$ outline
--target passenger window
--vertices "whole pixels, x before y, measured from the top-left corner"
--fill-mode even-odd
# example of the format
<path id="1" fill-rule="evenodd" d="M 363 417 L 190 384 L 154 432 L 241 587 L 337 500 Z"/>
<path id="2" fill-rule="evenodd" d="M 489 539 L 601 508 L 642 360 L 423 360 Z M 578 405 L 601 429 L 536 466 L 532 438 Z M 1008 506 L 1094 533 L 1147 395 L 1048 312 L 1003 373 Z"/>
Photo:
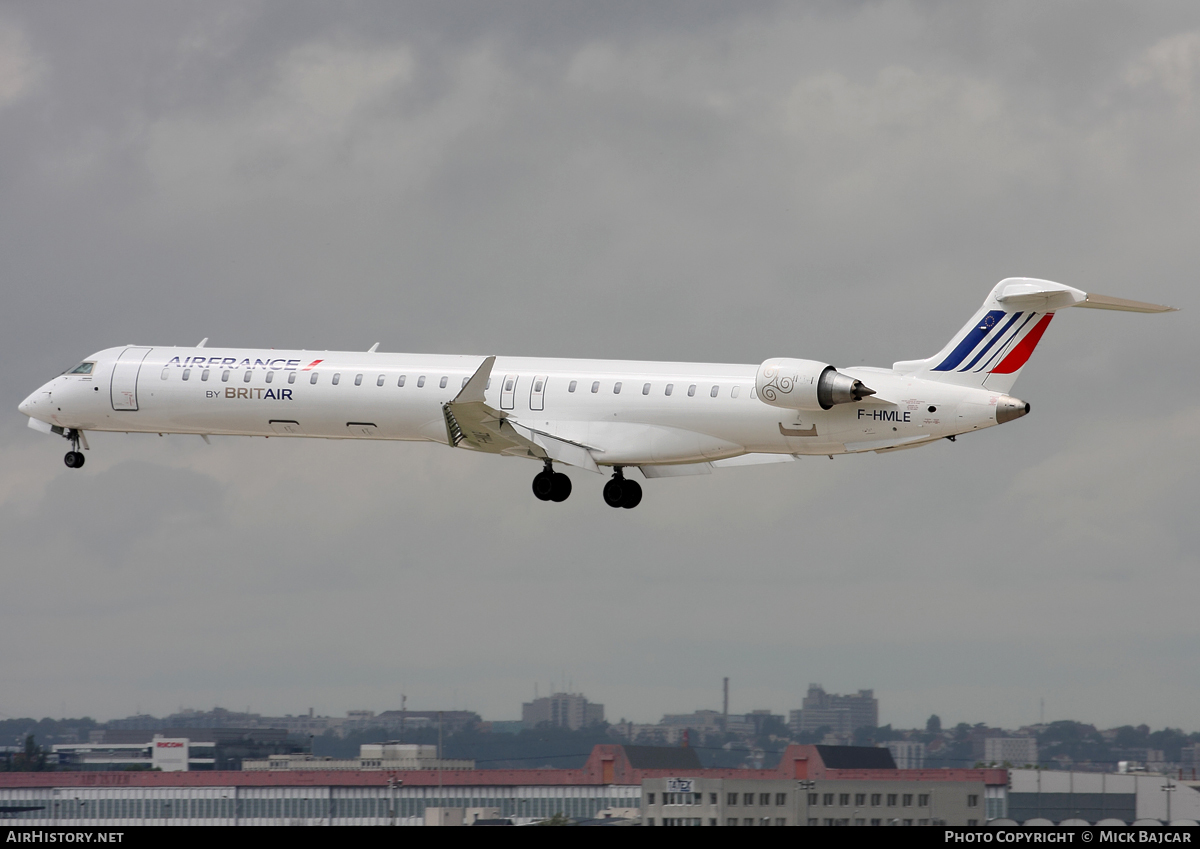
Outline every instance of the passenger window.
<path id="1" fill-rule="evenodd" d="M 161 374 L 161 380 L 167 380 L 169 374 L 170 368 L 164 368 Z"/>
<path id="2" fill-rule="evenodd" d="M 406 375 L 400 375 L 398 379 L 398 387 L 404 387 L 406 380 Z"/>
<path id="3" fill-rule="evenodd" d="M 571 380 L 568 387 L 568 392 L 573 394 L 576 390 L 577 386 L 577 380 Z"/>
<path id="4" fill-rule="evenodd" d="M 201 381 L 206 382 L 209 378 L 210 370 L 206 368 L 202 371 L 201 376 Z"/>
<path id="5" fill-rule="evenodd" d="M 363 374 L 357 374 L 355 378 L 355 386 L 361 386 L 362 384 Z"/>
<path id="6" fill-rule="evenodd" d="M 740 387 L 738 386 L 734 386 L 731 391 L 731 398 L 736 399 L 739 395 Z"/>
<path id="7" fill-rule="evenodd" d="M 690 385 L 687 393 L 689 397 L 693 397 L 695 395 L 697 387 L 694 383 L 693 385 Z"/>
<path id="8" fill-rule="evenodd" d="M 332 377 L 331 384 L 337 386 L 340 382 L 340 373 L 335 373 Z"/>
<path id="9" fill-rule="evenodd" d="M 539 380 L 535 382 L 534 392 L 541 392 L 543 387 L 543 381 Z"/>
<path id="10" fill-rule="evenodd" d="M 318 372 L 313 372 L 310 378 L 310 383 L 315 385 L 318 381 Z"/>
<path id="11" fill-rule="evenodd" d="M 718 392 L 719 388 L 718 385 L 714 385 L 711 389 L 710 393 L 710 397 L 716 398 L 718 396 Z"/>
<path id="12" fill-rule="evenodd" d="M 665 388 L 665 396 L 671 396 L 673 392 L 673 384 L 667 384 Z"/>
<path id="13" fill-rule="evenodd" d="M 294 384 L 296 380 L 297 373 L 293 371 L 288 374 L 288 384 Z"/>
<path id="14" fill-rule="evenodd" d="M 227 369 L 222 372 L 222 376 L 221 378 L 222 382 L 228 382 L 230 375 L 230 370 Z"/>
<path id="15" fill-rule="evenodd" d="M 591 388 L 591 392 L 594 394 L 598 392 L 600 385 L 600 381 L 594 381 Z"/>
<path id="16" fill-rule="evenodd" d="M 650 391 L 651 385 L 650 383 L 645 383 L 643 387 L 642 394 L 644 395 L 648 395 Z"/>
<path id="17" fill-rule="evenodd" d="M 377 379 L 377 386 L 382 387 L 385 382 L 386 375 L 380 374 Z"/>
<path id="18" fill-rule="evenodd" d="M 514 381 L 510 380 L 506 380 L 504 391 L 509 392 L 513 391 L 513 387 Z"/>
<path id="19" fill-rule="evenodd" d="M 443 376 L 440 381 L 439 388 L 445 389 L 447 385 L 448 381 L 448 376 Z"/>
<path id="20" fill-rule="evenodd" d="M 243 382 L 249 383 L 251 379 L 252 373 L 251 371 L 247 370 L 244 374 Z"/>
<path id="21" fill-rule="evenodd" d="M 274 372 L 268 371 L 265 376 L 265 382 L 269 384 L 273 382 L 273 378 Z"/>
<path id="22" fill-rule="evenodd" d="M 614 384 L 614 391 L 613 389 L 614 394 L 620 394 L 622 386 L 622 382 L 619 381 Z"/>
<path id="23" fill-rule="evenodd" d="M 185 368 L 183 372 L 182 379 L 185 381 L 189 380 L 190 376 L 191 369 Z"/>
<path id="24" fill-rule="evenodd" d="M 418 378 L 417 384 L 418 388 L 422 388 L 425 383 L 425 378 L 424 374 Z"/>

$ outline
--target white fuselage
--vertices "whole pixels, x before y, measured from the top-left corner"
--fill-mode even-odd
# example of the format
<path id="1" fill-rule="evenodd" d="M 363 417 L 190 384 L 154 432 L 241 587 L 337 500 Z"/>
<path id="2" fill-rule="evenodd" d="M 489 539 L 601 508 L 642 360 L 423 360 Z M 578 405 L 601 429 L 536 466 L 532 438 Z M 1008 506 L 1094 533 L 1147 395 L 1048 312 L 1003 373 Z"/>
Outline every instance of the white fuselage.
<path id="1" fill-rule="evenodd" d="M 610 466 L 697 463 L 749 454 L 822 455 L 911 447 L 996 424 L 997 392 L 926 380 L 885 369 L 847 368 L 841 372 L 868 384 L 877 394 L 862 401 L 839 404 L 827 410 L 793 410 L 767 405 L 755 392 L 757 365 L 744 365 L 497 357 L 485 395 L 487 406 L 506 412 L 513 422 L 591 450 L 597 464 Z M 484 359 L 478 356 L 129 346 L 95 353 L 91 374 L 62 374 L 33 393 L 20 407 L 29 416 L 65 430 L 345 438 L 450 442 L 442 405 L 452 401 Z"/>

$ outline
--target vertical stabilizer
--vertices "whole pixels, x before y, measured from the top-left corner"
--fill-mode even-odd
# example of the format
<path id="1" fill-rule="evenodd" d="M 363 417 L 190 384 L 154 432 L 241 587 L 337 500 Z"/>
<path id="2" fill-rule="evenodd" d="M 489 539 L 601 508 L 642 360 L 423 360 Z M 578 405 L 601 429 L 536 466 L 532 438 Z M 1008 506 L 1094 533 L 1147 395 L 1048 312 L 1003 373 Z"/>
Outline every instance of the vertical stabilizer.
<path id="1" fill-rule="evenodd" d="M 1004 393 L 1009 392 L 1052 320 L 1055 310 L 1075 305 L 1084 301 L 1088 295 L 1082 291 L 1048 281 L 1025 278 L 1008 278 L 998 283 L 973 317 L 936 355 L 924 360 L 898 362 L 893 365 L 894 371 L 936 381 L 988 389 Z"/>
<path id="2" fill-rule="evenodd" d="M 925 360 L 903 361 L 892 364 L 896 373 L 932 380 L 1008 393 L 1058 310 L 1075 306 L 1146 313 L 1173 311 L 1170 307 L 1091 294 L 1054 282 L 1030 278 L 1006 278 L 996 286 L 973 317 L 938 354 Z"/>

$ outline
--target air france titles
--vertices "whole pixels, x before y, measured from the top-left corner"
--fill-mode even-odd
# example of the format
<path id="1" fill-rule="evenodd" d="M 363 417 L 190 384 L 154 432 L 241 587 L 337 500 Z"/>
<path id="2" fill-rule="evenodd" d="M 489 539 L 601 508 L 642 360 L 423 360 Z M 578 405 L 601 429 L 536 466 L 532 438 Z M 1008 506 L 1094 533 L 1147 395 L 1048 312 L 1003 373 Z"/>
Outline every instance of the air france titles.
<path id="1" fill-rule="evenodd" d="M 254 359 L 244 358 L 239 361 L 236 357 L 208 357 L 196 356 L 184 358 L 176 357 L 168 361 L 167 366 L 194 368 L 200 367 L 239 370 L 296 371 L 302 361 L 298 359 Z M 223 390 L 206 390 L 205 398 L 248 399 L 293 400 L 293 389 L 265 387 L 227 387 Z M 310 369 L 322 360 L 316 360 L 303 370 Z"/>

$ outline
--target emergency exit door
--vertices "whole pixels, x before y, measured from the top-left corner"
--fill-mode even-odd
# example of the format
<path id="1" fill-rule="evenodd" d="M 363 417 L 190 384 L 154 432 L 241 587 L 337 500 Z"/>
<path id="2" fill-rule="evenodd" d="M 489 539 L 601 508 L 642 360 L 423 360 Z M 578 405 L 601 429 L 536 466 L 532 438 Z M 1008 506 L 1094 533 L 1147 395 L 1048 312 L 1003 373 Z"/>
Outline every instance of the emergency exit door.
<path id="1" fill-rule="evenodd" d="M 514 410 L 516 386 L 518 381 L 518 374 L 505 375 L 501 393 L 501 410 Z"/>

